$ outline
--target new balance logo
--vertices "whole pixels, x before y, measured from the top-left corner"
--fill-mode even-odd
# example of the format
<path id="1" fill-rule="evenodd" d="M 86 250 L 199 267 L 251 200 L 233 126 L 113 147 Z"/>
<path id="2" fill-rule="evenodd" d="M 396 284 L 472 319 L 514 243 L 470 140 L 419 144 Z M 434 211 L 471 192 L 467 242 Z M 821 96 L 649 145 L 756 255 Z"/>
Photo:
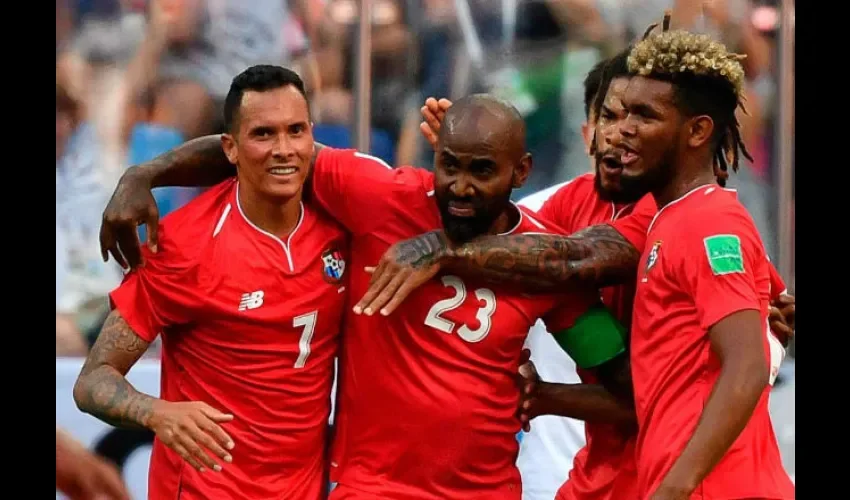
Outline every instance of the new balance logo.
<path id="1" fill-rule="evenodd" d="M 258 308 L 263 305 L 264 291 L 254 291 L 256 292 L 247 293 L 243 294 L 240 302 L 238 310 L 240 311 L 244 311 L 248 309 L 254 309 Z"/>

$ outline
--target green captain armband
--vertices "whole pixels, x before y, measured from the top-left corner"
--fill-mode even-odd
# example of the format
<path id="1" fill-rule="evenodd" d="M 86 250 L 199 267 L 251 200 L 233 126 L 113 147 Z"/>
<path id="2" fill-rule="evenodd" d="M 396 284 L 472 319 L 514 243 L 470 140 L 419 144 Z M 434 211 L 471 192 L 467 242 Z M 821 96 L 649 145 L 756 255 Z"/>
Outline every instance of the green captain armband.
<path id="1" fill-rule="evenodd" d="M 588 369 L 596 367 L 608 361 L 625 352 L 626 329 L 604 305 L 600 304 L 591 308 L 578 318 L 572 327 L 554 334 L 555 339 L 561 347 L 575 362 L 578 367 Z"/>

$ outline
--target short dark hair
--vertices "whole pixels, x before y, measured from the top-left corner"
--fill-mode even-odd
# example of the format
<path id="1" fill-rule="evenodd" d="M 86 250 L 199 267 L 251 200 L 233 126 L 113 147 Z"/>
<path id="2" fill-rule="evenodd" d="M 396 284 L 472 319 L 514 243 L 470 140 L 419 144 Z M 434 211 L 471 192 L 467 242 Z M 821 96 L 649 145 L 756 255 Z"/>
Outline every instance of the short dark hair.
<path id="1" fill-rule="evenodd" d="M 612 57 L 599 62 L 593 67 L 584 80 L 584 106 L 586 119 L 590 119 L 591 110 L 598 116 L 600 108 L 612 80 L 621 77 L 627 77 L 631 76 L 628 70 L 627 62 L 631 47 L 628 47 Z"/>
<path id="2" fill-rule="evenodd" d="M 239 110 L 243 96 L 246 91 L 253 91 L 262 92 L 288 86 L 294 87 L 307 100 L 305 87 L 302 79 L 296 72 L 280 66 L 272 65 L 256 65 L 248 68 L 233 79 L 224 104 L 224 119 L 226 130 L 232 130 L 232 126 L 238 120 Z"/>

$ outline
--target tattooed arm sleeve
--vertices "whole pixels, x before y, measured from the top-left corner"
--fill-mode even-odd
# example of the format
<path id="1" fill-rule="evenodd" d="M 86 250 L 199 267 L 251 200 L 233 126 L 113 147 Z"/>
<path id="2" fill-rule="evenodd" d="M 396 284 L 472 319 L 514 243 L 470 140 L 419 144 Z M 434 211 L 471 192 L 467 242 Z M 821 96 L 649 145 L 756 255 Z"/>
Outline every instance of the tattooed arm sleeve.
<path id="1" fill-rule="evenodd" d="M 148 161 L 127 170 L 123 177 L 143 180 L 149 187 L 180 186 L 190 187 L 199 186 L 211 186 L 235 175 L 236 171 L 223 152 L 220 135 L 208 135 L 191 140 Z"/>
<path id="2" fill-rule="evenodd" d="M 440 259 L 441 269 L 463 274 L 470 274 L 493 283 L 509 283 L 533 291 L 561 290 L 565 287 L 601 287 L 633 280 L 636 274 L 640 252 L 612 226 L 605 224 L 588 227 L 569 236 L 533 234 L 481 237 L 456 248 L 445 251 Z"/>
<path id="3" fill-rule="evenodd" d="M 80 410 L 116 427 L 144 428 L 147 424 L 155 398 L 139 392 L 126 380 L 125 375 L 147 349 L 150 344 L 132 330 L 116 308 L 109 315 L 92 349 L 89 354 L 78 378 L 73 391 L 76 404 Z"/>

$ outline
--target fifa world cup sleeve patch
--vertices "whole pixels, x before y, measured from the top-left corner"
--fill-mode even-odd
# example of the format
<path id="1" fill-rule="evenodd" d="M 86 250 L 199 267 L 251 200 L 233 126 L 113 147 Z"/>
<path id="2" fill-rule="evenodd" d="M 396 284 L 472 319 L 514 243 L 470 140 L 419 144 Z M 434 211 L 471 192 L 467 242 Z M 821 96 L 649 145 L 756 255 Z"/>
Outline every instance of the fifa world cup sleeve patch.
<path id="1" fill-rule="evenodd" d="M 714 275 L 722 275 L 745 272 L 740 238 L 736 235 L 715 235 L 704 238 L 704 244 L 709 264 Z"/>

